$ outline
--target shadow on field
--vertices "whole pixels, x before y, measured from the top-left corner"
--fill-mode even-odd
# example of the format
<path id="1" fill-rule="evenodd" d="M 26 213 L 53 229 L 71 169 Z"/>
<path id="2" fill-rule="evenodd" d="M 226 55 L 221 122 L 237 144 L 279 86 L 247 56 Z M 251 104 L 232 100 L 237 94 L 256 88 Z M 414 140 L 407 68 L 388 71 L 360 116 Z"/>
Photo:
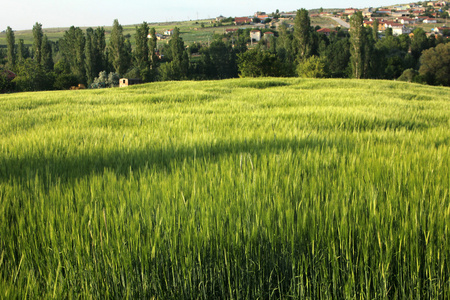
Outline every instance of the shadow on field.
<path id="1" fill-rule="evenodd" d="M 351 151 L 356 146 L 352 140 L 332 140 L 325 137 L 315 137 L 299 139 L 279 139 L 275 138 L 268 140 L 259 140 L 220 142 L 212 144 L 204 143 L 189 147 L 164 145 L 155 145 L 151 148 L 130 149 L 118 144 L 117 150 L 107 152 L 100 147 L 96 148 L 89 153 L 81 152 L 71 156 L 61 151 L 40 157 L 34 153 L 25 153 L 19 157 L 15 156 L 0 158 L 0 181 L 6 182 L 14 178 L 20 182 L 33 180 L 37 177 L 48 183 L 82 178 L 94 174 L 103 174 L 106 170 L 113 171 L 116 175 L 129 176 L 131 170 L 135 173 L 143 169 L 170 172 L 174 169 L 178 170 L 186 160 L 191 165 L 195 159 L 197 163 L 203 163 L 214 162 L 224 155 L 235 157 L 230 159 L 236 162 L 235 166 L 239 166 L 240 154 L 245 153 L 258 156 L 262 156 L 277 153 L 282 151 L 303 152 L 311 149 L 322 151 L 328 148 L 335 148 L 338 152 Z"/>

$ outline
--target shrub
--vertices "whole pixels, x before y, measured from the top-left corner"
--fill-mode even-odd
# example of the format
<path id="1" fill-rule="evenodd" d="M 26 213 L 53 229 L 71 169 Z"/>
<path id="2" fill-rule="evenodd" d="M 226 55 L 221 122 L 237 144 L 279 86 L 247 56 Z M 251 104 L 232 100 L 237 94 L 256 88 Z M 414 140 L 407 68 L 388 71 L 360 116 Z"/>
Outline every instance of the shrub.
<path id="1" fill-rule="evenodd" d="M 99 73 L 99 77 L 96 77 L 90 87 L 93 88 L 98 88 L 115 87 L 119 86 L 119 83 L 120 77 L 117 73 L 111 72 L 108 75 L 106 71 L 102 71 Z"/>

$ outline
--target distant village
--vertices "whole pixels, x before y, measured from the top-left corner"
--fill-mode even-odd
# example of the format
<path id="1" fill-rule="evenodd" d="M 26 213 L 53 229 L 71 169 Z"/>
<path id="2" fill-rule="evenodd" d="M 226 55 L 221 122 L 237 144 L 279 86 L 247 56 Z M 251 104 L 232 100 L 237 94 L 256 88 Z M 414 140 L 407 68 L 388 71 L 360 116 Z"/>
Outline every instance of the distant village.
<path id="1" fill-rule="evenodd" d="M 365 19 L 364 26 L 368 26 L 373 27 L 375 20 L 378 20 L 378 32 L 382 34 L 391 27 L 393 35 L 411 34 L 416 27 L 425 24 L 432 24 L 430 29 L 425 30 L 428 37 L 432 35 L 439 36 L 448 37 L 450 28 L 448 24 L 449 10 L 449 2 L 445 1 L 431 1 L 389 6 L 376 8 L 371 7 L 363 9 L 350 8 L 344 9 L 328 9 L 312 10 L 310 14 L 312 18 L 316 17 L 333 18 L 339 25 L 334 28 L 322 28 L 315 30 L 319 33 L 329 35 L 334 32 L 336 27 L 343 27 L 350 28 L 348 22 L 351 16 L 357 12 L 361 11 Z M 278 30 L 280 25 L 285 24 L 292 27 L 292 23 L 296 15 L 296 11 L 290 12 L 285 12 L 266 14 L 268 13 L 258 11 L 253 16 L 235 17 L 232 22 L 236 26 L 249 26 L 253 29 L 250 33 L 251 40 L 257 42 L 262 39 L 266 39 L 274 35 L 272 31 L 261 33 L 261 29 L 271 29 Z M 173 29 L 165 30 L 164 34 L 157 34 L 158 41 L 172 35 Z M 221 16 L 210 22 L 219 24 L 228 18 Z M 239 28 L 226 28 L 223 33 L 231 33 L 237 31 Z"/>
<path id="2" fill-rule="evenodd" d="M 311 13 L 309 17 L 326 17 L 341 20 L 340 24 L 337 27 L 343 26 L 349 28 L 348 22 L 351 16 L 360 10 L 365 18 L 364 25 L 372 27 L 376 19 L 378 20 L 378 32 L 382 33 L 391 27 L 393 35 L 411 34 L 417 25 L 424 24 L 437 24 L 432 28 L 426 31 L 428 37 L 432 35 L 439 36 L 444 36 L 448 38 L 449 34 L 448 19 L 450 11 L 449 6 L 450 2 L 444 1 L 433 1 L 429 2 L 422 2 L 376 8 L 357 9 L 353 8 L 328 10 L 324 10 L 320 9 L 317 13 Z M 297 12 L 280 13 L 278 18 L 273 18 L 273 15 L 268 15 L 263 12 L 258 12 L 252 17 L 236 17 L 234 25 L 252 25 L 254 29 L 276 28 L 285 22 L 291 22 L 295 17 Z M 267 32 L 262 35 L 255 31 L 251 31 L 251 38 L 258 41 L 262 38 L 272 35 L 273 33 Z M 315 31 L 329 36 L 334 30 L 334 28 L 321 28 Z M 227 32 L 233 31 L 238 29 L 227 29 Z M 215 20 L 220 21 L 221 17 Z"/>

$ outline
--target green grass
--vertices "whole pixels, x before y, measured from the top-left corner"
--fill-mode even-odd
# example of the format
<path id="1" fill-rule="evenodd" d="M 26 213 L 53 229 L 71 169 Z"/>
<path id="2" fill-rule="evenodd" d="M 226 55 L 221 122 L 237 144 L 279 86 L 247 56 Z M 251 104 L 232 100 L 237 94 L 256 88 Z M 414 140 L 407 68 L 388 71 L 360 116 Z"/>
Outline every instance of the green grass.
<path id="1" fill-rule="evenodd" d="M 226 299 L 446 299 L 450 293 L 450 202 L 449 198 L 450 172 L 450 89 L 386 81 L 282 79 L 268 78 L 197 82 L 165 82 L 115 89 L 13 94 L 0 96 L 0 298 L 85 298 Z"/>

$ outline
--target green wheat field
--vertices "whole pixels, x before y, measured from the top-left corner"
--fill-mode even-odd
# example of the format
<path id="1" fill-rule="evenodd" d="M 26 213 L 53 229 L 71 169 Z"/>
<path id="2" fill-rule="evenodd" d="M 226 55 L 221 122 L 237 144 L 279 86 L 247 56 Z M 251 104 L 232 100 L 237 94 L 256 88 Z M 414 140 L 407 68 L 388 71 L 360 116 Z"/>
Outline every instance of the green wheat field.
<path id="1" fill-rule="evenodd" d="M 450 89 L 389 81 L 294 79 L 265 78 L 198 82 L 175 82 L 153 83 L 125 88 L 0 95 L 0 298 L 124 299 L 450 299 Z"/>

